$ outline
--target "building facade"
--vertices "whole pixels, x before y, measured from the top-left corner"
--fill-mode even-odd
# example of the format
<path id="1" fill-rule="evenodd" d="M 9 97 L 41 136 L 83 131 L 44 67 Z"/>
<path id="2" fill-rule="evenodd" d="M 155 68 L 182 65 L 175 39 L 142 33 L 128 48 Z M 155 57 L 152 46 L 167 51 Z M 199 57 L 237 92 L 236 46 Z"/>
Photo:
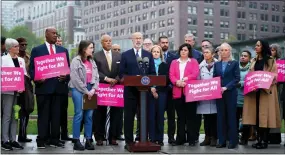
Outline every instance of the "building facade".
<path id="1" fill-rule="evenodd" d="M 15 16 L 14 18 L 13 12 L 14 4 L 17 2 L 15 1 L 2 1 L 1 4 L 1 24 L 6 28 L 9 30 L 14 26 L 14 22 Z"/>
<path id="2" fill-rule="evenodd" d="M 156 43 L 160 35 L 165 35 L 169 37 L 171 48 L 177 49 L 180 44 L 184 42 L 184 35 L 187 33 L 193 33 L 196 37 L 196 42 L 199 46 L 204 38 L 211 41 L 216 45 L 224 41 L 240 41 L 252 39 L 276 36 L 281 34 L 285 34 L 285 1 L 251 1 L 239 0 L 235 1 L 223 0 L 219 1 L 209 0 L 199 0 L 177 1 L 168 0 L 152 1 L 102 1 L 96 0 L 94 1 L 82 1 L 83 6 L 82 15 L 83 28 L 85 28 L 86 38 L 94 41 L 99 42 L 101 35 L 106 33 L 112 36 L 114 40 L 125 40 L 129 39 L 132 33 L 138 31 L 142 32 L 145 38 L 151 38 Z M 130 41 L 127 46 L 131 46 Z"/>
<path id="3" fill-rule="evenodd" d="M 81 10 L 81 1 L 70 1 L 64 0 L 66 1 L 21 1 L 17 2 L 14 6 L 14 15 L 16 18 L 15 25 L 26 25 L 35 33 L 37 37 L 44 37 L 45 29 L 49 27 L 55 27 L 64 39 L 65 40 L 65 44 L 74 47 L 85 37 L 84 29 L 82 28 L 81 17 L 82 19 Z"/>

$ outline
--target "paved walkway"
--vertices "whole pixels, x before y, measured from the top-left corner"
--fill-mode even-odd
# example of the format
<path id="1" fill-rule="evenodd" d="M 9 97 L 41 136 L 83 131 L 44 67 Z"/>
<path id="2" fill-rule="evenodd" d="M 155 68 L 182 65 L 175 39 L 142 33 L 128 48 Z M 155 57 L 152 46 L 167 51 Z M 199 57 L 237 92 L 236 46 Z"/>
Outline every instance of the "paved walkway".
<path id="1" fill-rule="evenodd" d="M 248 146 L 239 146 L 235 149 L 230 150 L 226 148 L 222 148 L 220 149 L 207 146 L 202 148 L 198 143 L 195 147 L 191 147 L 185 144 L 184 146 L 172 146 L 167 143 L 167 134 L 164 140 L 165 145 L 163 146 L 161 151 L 157 152 L 153 152 L 150 154 L 266 154 L 285 154 L 285 147 L 283 146 L 285 139 L 285 133 L 282 136 L 282 145 L 269 145 L 268 149 L 258 150 L 251 147 L 252 142 L 250 142 Z M 35 135 L 31 135 L 27 137 L 34 139 L 33 142 L 24 144 L 24 150 L 2 151 L 1 154 L 131 154 L 123 148 L 125 144 L 123 141 L 119 141 L 119 146 L 115 146 L 105 145 L 100 147 L 95 145 L 95 150 L 91 151 L 86 150 L 84 151 L 74 151 L 72 142 L 66 142 L 65 148 L 56 148 L 48 147 L 45 149 L 38 149 L 35 141 L 36 137 Z M 204 135 L 201 135 L 200 142 L 203 142 Z"/>

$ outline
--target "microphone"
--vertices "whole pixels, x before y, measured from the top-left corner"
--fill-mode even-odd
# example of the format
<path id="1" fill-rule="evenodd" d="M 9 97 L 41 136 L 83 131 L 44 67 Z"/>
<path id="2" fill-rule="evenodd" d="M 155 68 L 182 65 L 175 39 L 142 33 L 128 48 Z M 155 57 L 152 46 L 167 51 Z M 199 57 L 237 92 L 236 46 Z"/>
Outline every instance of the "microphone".
<path id="1" fill-rule="evenodd" d="M 140 69 L 144 68 L 143 67 L 143 59 L 140 57 L 135 58 L 137 59 L 137 63 L 138 63 Z"/>
<path id="2" fill-rule="evenodd" d="M 146 66 L 146 68 L 149 68 L 149 58 L 148 57 L 144 57 L 143 60 L 143 61 Z"/>

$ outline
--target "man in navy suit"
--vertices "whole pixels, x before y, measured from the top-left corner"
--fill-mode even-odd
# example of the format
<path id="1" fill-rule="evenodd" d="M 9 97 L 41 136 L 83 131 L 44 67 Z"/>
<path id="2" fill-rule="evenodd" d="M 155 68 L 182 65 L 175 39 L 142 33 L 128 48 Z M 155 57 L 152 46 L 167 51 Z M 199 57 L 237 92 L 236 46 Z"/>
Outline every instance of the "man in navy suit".
<path id="1" fill-rule="evenodd" d="M 175 108 L 174 104 L 172 100 L 172 85 L 171 83 L 168 87 L 167 99 L 166 108 L 167 115 L 168 131 L 167 130 L 168 136 L 168 143 L 171 144 L 175 142 L 174 136 L 176 128 L 175 117 Z M 178 57 L 178 55 L 174 55 L 173 52 L 172 52 L 168 50 L 169 46 L 168 36 L 161 36 L 158 41 L 159 45 L 162 49 L 165 61 L 167 63 L 168 69 L 169 70 L 172 60 L 177 59 Z"/>
<path id="2" fill-rule="evenodd" d="M 69 66 L 69 57 L 67 49 L 60 46 L 55 45 L 57 38 L 57 33 L 55 28 L 47 28 L 45 32 L 46 42 L 43 44 L 33 48 L 31 52 L 30 64 L 29 71 L 31 78 L 35 84 L 35 91 L 37 103 L 38 117 L 37 126 L 38 124 L 38 129 L 37 148 L 45 148 L 46 143 L 49 139 L 49 145 L 57 147 L 65 147 L 59 140 L 60 130 L 60 105 L 63 97 L 65 97 L 68 93 L 68 82 L 71 76 L 67 75 L 62 75 L 57 77 L 35 81 L 34 78 L 35 74 L 35 70 L 34 59 L 37 57 L 59 53 L 65 53 L 67 60 Z M 50 137 L 48 137 L 49 133 L 49 122 L 51 126 L 51 132 Z"/>
<path id="3" fill-rule="evenodd" d="M 147 76 L 148 75 L 150 74 L 154 75 L 156 74 L 154 65 L 154 61 L 151 53 L 142 49 L 143 36 L 141 32 L 136 32 L 132 34 L 132 36 L 133 48 L 123 53 L 122 53 L 120 65 L 120 72 L 119 76 L 122 82 L 123 80 L 123 76 L 126 75 L 141 75 L 141 74 L 138 63 L 137 62 L 137 57 L 142 57 L 140 58 L 148 57 L 149 59 L 149 67 L 146 71 Z M 134 144 L 133 130 L 134 122 L 134 117 L 136 113 L 137 107 L 138 105 L 139 107 L 139 92 L 136 87 L 124 87 L 124 130 L 126 146 L 124 147 L 126 148 L 130 145 Z"/>

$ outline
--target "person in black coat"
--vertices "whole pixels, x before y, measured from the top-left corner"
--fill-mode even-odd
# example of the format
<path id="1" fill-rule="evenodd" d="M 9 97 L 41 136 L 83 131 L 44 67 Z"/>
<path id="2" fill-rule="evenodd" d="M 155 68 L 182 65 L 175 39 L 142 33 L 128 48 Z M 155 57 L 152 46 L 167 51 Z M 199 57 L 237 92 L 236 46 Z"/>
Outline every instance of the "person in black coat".
<path id="1" fill-rule="evenodd" d="M 161 47 L 157 45 L 155 45 L 151 48 L 151 52 L 153 56 L 156 73 L 156 75 L 162 75 L 166 76 L 167 81 L 167 85 L 158 87 L 154 86 L 151 89 L 151 93 L 149 99 L 150 100 L 148 106 L 148 119 L 149 125 L 148 127 L 149 131 L 149 135 L 151 142 L 156 143 L 162 146 L 164 145 L 163 141 L 164 129 L 164 113 L 166 105 L 167 95 L 167 88 L 170 83 L 168 76 L 169 73 L 167 65 L 164 61 L 164 58 Z"/>

